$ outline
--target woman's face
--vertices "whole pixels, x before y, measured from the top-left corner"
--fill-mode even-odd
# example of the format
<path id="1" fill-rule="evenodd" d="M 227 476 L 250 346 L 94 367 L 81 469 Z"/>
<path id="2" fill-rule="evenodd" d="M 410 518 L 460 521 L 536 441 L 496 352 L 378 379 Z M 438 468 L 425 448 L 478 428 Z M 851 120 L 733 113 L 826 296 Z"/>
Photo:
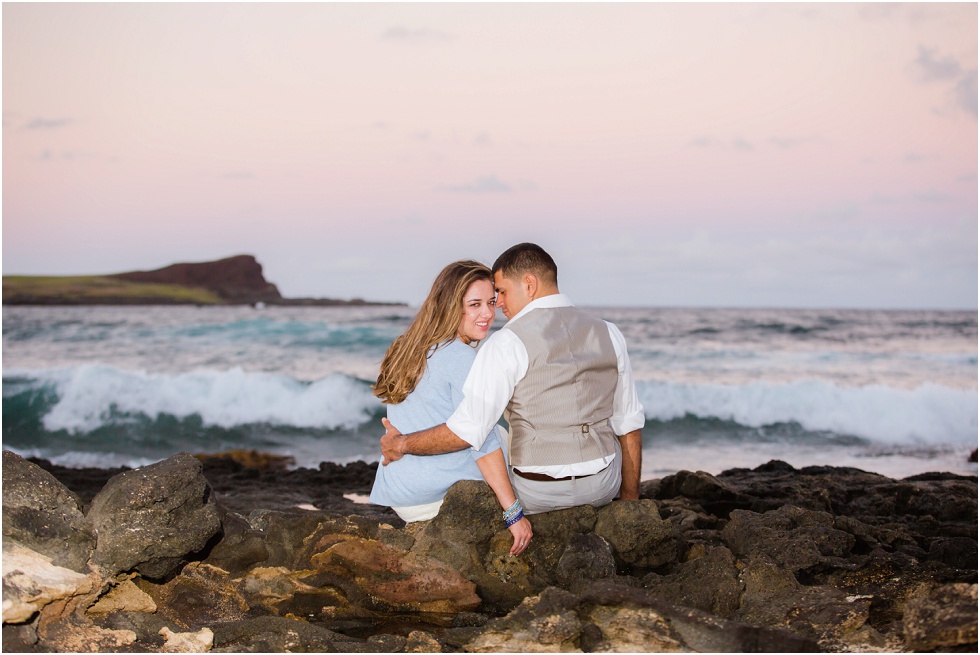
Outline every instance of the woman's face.
<path id="1" fill-rule="evenodd" d="M 458 330 L 458 335 L 463 342 L 468 344 L 474 341 L 480 341 L 486 337 L 495 317 L 495 295 L 493 286 L 488 280 L 477 280 L 470 285 L 463 297 L 463 314 Z"/>

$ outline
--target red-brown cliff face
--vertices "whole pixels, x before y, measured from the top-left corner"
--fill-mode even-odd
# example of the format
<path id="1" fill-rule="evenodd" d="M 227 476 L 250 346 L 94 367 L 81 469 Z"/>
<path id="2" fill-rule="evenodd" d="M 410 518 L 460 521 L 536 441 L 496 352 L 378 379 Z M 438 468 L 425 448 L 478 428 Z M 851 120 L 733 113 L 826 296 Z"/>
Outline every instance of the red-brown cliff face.
<path id="1" fill-rule="evenodd" d="M 276 286 L 266 281 L 263 275 L 261 265 L 252 255 L 241 255 L 215 261 L 200 263 L 179 263 L 156 270 L 130 272 L 106 276 L 134 282 L 168 284 L 196 287 L 211 290 L 230 303 L 278 303 L 282 301 L 282 297 Z"/>

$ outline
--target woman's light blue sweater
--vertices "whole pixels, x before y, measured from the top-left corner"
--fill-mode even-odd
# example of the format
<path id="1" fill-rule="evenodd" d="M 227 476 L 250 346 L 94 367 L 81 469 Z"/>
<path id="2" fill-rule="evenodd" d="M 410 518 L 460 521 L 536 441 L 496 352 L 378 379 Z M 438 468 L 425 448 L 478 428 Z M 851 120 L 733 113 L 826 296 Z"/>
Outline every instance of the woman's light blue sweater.
<path id="1" fill-rule="evenodd" d="M 501 443 L 495 427 L 479 451 L 469 448 L 453 453 L 425 456 L 406 455 L 400 460 L 379 467 L 370 497 L 372 503 L 388 506 L 403 507 L 431 503 L 442 499 L 451 485 L 460 480 L 483 480 L 476 460 L 500 448 Z M 431 352 L 422 378 L 412 393 L 401 403 L 388 406 L 387 414 L 390 422 L 404 435 L 445 423 L 462 399 L 462 387 L 476 355 L 476 350 L 457 339 Z"/>

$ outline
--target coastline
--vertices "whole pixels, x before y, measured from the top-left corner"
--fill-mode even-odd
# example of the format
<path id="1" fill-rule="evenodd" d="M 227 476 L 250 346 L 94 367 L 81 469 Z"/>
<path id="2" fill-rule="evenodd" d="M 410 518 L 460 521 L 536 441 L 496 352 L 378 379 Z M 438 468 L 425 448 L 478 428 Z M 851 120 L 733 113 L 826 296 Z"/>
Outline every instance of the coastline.
<path id="1" fill-rule="evenodd" d="M 477 652 L 659 651 L 974 651 L 977 638 L 977 477 L 937 473 L 896 480 L 846 467 L 794 467 L 775 460 L 754 469 L 731 469 L 717 476 L 687 471 L 641 483 L 641 501 L 618 501 L 597 510 L 587 506 L 532 516 L 535 534 L 531 549 L 517 558 L 507 556 L 509 533 L 499 527 L 499 507 L 485 484 L 466 481 L 453 486 L 437 518 L 406 526 L 389 509 L 354 501 L 370 490 L 377 463 L 323 464 L 317 469 L 289 468 L 289 461 L 252 452 L 193 457 L 182 454 L 140 469 L 67 469 L 42 461 L 31 462 L 4 451 L 4 651 L 174 651 L 179 642 L 192 651 Z M 50 564 L 66 548 L 63 539 L 44 556 L 45 543 L 18 509 L 21 495 L 49 512 L 48 522 L 81 537 L 71 548 L 78 573 Z M 58 603 L 28 595 L 43 575 L 74 579 L 72 592 L 61 589 Z M 8 560 L 38 566 L 33 588 L 8 570 Z M 160 536 L 161 525 L 184 520 L 177 546 Z M 7 599 L 27 602 L 27 610 L 8 621 Z M 90 524 L 100 526 L 96 543 L 83 540 Z"/>
<path id="2" fill-rule="evenodd" d="M 176 264 L 150 271 L 136 271 L 103 275 L 49 276 L 3 275 L 3 305 L 20 306 L 84 306 L 225 305 L 338 307 L 343 306 L 407 306 L 398 302 L 373 302 L 358 298 L 347 300 L 327 298 L 284 298 L 276 286 L 265 279 L 261 265 L 253 255 L 238 255 L 216 261 Z"/>

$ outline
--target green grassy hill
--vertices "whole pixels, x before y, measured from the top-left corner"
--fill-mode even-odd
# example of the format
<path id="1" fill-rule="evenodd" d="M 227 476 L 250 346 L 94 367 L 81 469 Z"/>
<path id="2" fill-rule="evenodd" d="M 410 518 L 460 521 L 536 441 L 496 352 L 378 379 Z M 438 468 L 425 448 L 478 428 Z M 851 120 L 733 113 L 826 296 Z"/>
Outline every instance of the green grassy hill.
<path id="1" fill-rule="evenodd" d="M 3 304 L 10 305 L 20 304 L 43 305 L 88 304 L 188 304 L 211 305 L 227 303 L 215 293 L 206 289 L 172 284 L 133 282 L 112 277 L 96 276 L 3 276 Z"/>

